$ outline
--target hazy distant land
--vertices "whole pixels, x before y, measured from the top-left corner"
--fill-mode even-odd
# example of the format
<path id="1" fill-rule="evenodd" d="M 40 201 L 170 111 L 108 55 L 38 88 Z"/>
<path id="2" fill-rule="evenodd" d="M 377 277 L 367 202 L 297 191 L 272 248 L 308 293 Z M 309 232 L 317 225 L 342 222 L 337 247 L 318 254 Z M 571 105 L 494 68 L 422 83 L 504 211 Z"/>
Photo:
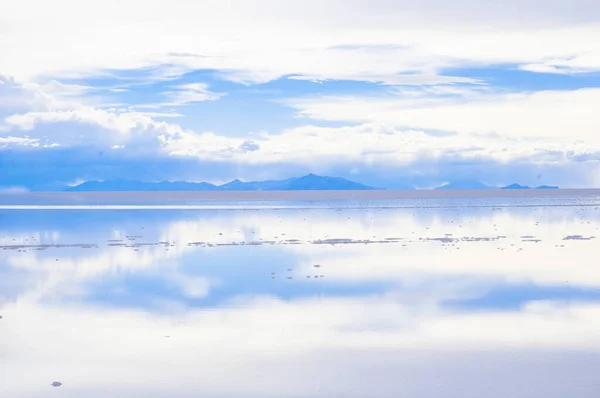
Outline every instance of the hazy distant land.
<path id="1" fill-rule="evenodd" d="M 189 192 L 242 191 L 318 191 L 322 190 L 335 191 L 365 191 L 380 190 L 384 188 L 378 188 L 338 177 L 320 176 L 313 174 L 309 174 L 304 176 L 282 180 L 272 180 L 244 182 L 238 179 L 222 185 L 217 185 L 206 182 L 150 182 L 130 180 L 88 181 L 65 190 L 71 192 L 121 192 L 126 191 L 130 192 L 183 191 Z M 473 180 L 463 180 L 447 183 L 433 189 L 440 190 L 474 190 L 505 189 L 509 190 L 522 189 L 533 189 L 528 186 L 515 183 L 507 186 L 500 187 L 492 186 Z M 537 189 L 558 189 L 558 187 L 542 185 L 534 188 Z M 406 190 L 414 190 L 414 187 L 410 187 Z"/>
<path id="2" fill-rule="evenodd" d="M 462 180 L 460 181 L 451 182 L 435 188 L 435 189 L 440 190 L 477 190 L 481 189 L 485 190 L 492 189 L 518 190 L 527 189 L 559 189 L 559 187 L 557 186 L 541 185 L 541 186 L 532 187 L 515 183 L 505 186 L 500 187 L 487 185 L 479 181 L 473 180 Z"/>
<path id="3" fill-rule="evenodd" d="M 292 191 L 315 190 L 375 190 L 376 188 L 338 177 L 320 176 L 309 174 L 304 176 L 282 180 L 275 180 L 244 182 L 237 179 L 225 184 L 217 185 L 205 182 L 194 183 L 190 182 L 149 182 L 125 180 L 95 181 L 89 181 L 68 189 L 65 191 L 75 191 L 79 192 L 88 191 Z"/>

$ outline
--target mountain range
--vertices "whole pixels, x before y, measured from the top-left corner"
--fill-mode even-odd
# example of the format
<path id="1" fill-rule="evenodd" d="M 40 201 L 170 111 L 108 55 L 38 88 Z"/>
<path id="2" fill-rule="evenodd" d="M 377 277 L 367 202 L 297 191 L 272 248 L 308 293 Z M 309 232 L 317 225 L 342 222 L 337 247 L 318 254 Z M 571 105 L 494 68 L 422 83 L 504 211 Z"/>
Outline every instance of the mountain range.
<path id="1" fill-rule="evenodd" d="M 459 181 L 451 182 L 435 188 L 433 189 L 440 190 L 470 190 L 493 189 L 504 189 L 508 190 L 531 189 L 559 189 L 559 186 L 550 186 L 546 185 L 538 186 L 533 188 L 525 185 L 521 185 L 516 183 L 506 186 L 499 187 L 487 185 L 479 181 L 473 180 L 461 180 Z"/>
<path id="2" fill-rule="evenodd" d="M 260 191 L 321 190 L 375 190 L 380 189 L 338 177 L 320 176 L 313 174 L 309 174 L 304 176 L 282 180 L 272 180 L 244 182 L 238 179 L 221 185 L 217 185 L 205 182 L 149 182 L 130 180 L 89 181 L 66 189 L 66 191 L 82 192 L 87 191 Z M 558 187 L 544 185 L 533 188 L 515 183 L 507 186 L 499 187 L 487 185 L 477 180 L 458 180 L 433 188 L 437 190 L 462 190 L 505 189 L 509 190 L 522 189 L 558 189 Z"/>
<path id="3" fill-rule="evenodd" d="M 282 180 L 275 180 L 244 182 L 237 179 L 225 184 L 217 185 L 205 182 L 194 183 L 190 182 L 148 182 L 129 180 L 89 181 L 65 190 L 78 192 L 89 191 L 256 191 L 260 190 L 273 191 L 306 190 L 375 190 L 376 188 L 338 177 L 319 176 L 314 174 L 309 174 L 304 176 Z"/>

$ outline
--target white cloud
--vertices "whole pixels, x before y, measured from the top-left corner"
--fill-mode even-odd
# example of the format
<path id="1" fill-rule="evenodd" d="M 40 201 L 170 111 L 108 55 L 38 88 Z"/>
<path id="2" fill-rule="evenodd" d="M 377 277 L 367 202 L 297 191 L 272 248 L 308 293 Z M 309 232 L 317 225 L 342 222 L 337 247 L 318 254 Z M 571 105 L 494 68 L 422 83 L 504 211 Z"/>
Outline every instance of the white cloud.
<path id="1" fill-rule="evenodd" d="M 0 49 L 4 55 L 0 63 L 0 73 L 23 77 L 94 74 L 107 69 L 135 69 L 156 65 L 171 65 L 175 73 L 196 69 L 212 69 L 237 81 L 264 81 L 287 75 L 311 79 L 344 79 L 378 81 L 389 83 L 416 83 L 465 80 L 436 76 L 439 70 L 446 67 L 511 63 L 525 65 L 556 63 L 574 72 L 599 69 L 600 35 L 598 4 L 585 0 L 579 0 L 568 5 L 560 1 L 545 2 L 543 8 L 532 0 L 504 2 L 501 6 L 469 0 L 449 4 L 440 0 L 421 2 L 379 0 L 375 1 L 325 2 L 313 0 L 282 5 L 273 0 L 261 0 L 250 4 L 240 0 L 224 3 L 213 0 L 194 3 L 181 0 L 144 2 L 138 1 L 114 2 L 120 13 L 116 18 L 109 2 L 91 1 L 84 6 L 73 0 L 60 0 L 53 8 L 41 2 L 30 0 L 12 4 L 3 10 L 4 33 L 0 40 Z M 57 9 L 69 9 L 69 14 L 56 12 Z"/>
<path id="2" fill-rule="evenodd" d="M 224 93 L 218 93 L 210 91 L 208 85 L 204 83 L 188 83 L 190 84 L 185 84 L 173 86 L 174 91 L 168 91 L 161 93 L 168 98 L 169 101 L 152 104 L 135 105 L 134 108 L 157 108 L 170 106 L 175 107 L 191 103 L 217 100 L 226 94 Z"/>
<path id="3" fill-rule="evenodd" d="M 168 96 L 171 102 L 169 102 L 164 105 L 170 105 L 177 106 L 189 103 L 216 100 L 223 96 L 223 93 L 215 93 L 210 91 L 207 84 L 203 83 L 191 83 L 172 87 L 176 89 L 176 91 L 163 93 Z"/>
<path id="4" fill-rule="evenodd" d="M 146 115 L 135 112 L 121 112 L 103 110 L 89 107 L 79 107 L 78 109 L 63 111 L 31 112 L 13 115 L 6 118 L 4 128 L 10 131 L 21 130 L 44 145 L 57 145 L 65 147 L 84 147 L 88 146 L 111 147 L 134 143 L 138 145 L 134 150 L 155 152 L 161 144 L 159 138 L 165 136 L 177 137 L 181 130 L 178 126 L 156 121 Z M 57 124 L 58 128 L 52 126 Z"/>
<path id="5" fill-rule="evenodd" d="M 135 141 L 139 143 L 158 144 L 158 135 L 175 135 L 182 130 L 176 125 L 156 121 L 152 118 L 179 117 L 177 113 L 143 112 L 136 112 L 126 108 L 101 108 L 102 101 L 101 97 L 87 96 L 92 88 L 84 86 L 64 84 L 54 81 L 45 84 L 29 83 L 20 83 L 5 79 L 0 92 L 0 117 L 5 116 L 0 123 L 0 142 L 35 146 L 59 145 L 65 147 L 96 145 L 109 147 Z"/>
<path id="6" fill-rule="evenodd" d="M 461 134 L 486 133 L 495 133 L 513 138 L 532 137 L 554 139 L 557 143 L 581 139 L 594 144 L 600 143 L 600 135 L 597 130 L 600 125 L 600 117 L 595 104 L 600 103 L 600 89 L 592 88 L 573 90 L 551 90 L 532 92 L 496 93 L 485 90 L 452 91 L 436 88 L 431 90 L 400 92 L 397 96 L 375 97 L 328 97 L 288 99 L 285 103 L 298 109 L 298 115 L 320 120 L 351 122 L 376 122 L 418 129 L 450 131 Z"/>
<path id="7" fill-rule="evenodd" d="M 20 137 L 7 136 L 9 137 L 0 137 L 0 148 L 4 148 L 16 146 L 34 146 L 39 145 L 39 141 L 40 140 Z"/>
<path id="8" fill-rule="evenodd" d="M 0 74 L 0 82 L 4 82 L 0 89 L 0 116 L 5 116 L 20 112 L 33 111 L 68 110 L 85 106 L 101 106 L 103 101 L 102 96 L 97 94 L 98 90 L 94 87 L 71 84 L 66 84 L 53 80 L 43 83 L 17 81 L 4 77 Z"/>
<path id="9" fill-rule="evenodd" d="M 545 163 L 558 163 L 569 162 L 578 156 L 597 153 L 599 147 L 580 142 L 558 142 L 553 140 L 512 138 L 494 135 L 460 135 L 438 136 L 430 135 L 418 130 L 399 129 L 388 125 L 366 123 L 358 126 L 333 128 L 308 125 L 287 130 L 277 135 L 267 135 L 249 140 L 222 137 L 211 133 L 198 134 L 182 133 L 180 139 L 171 141 L 165 143 L 165 150 L 173 155 L 206 158 L 218 160 L 234 160 L 238 162 L 256 164 L 281 162 L 310 163 L 316 164 L 344 162 L 357 164 L 406 165 L 425 159 L 446 158 L 508 162 L 516 160 Z M 244 150 L 252 143 L 252 151 Z"/>

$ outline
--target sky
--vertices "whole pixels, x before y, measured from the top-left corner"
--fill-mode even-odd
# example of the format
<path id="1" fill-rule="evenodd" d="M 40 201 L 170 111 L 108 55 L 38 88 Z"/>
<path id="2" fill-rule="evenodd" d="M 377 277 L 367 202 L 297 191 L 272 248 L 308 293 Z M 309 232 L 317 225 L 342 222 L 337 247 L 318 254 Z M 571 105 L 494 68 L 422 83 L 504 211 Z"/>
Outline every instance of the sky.
<path id="1" fill-rule="evenodd" d="M 600 188 L 600 3 L 594 0 L 551 1 L 509 0 L 492 4 L 475 0 L 442 1 L 370 0 L 243 1 L 131 0 L 124 1 L 24 0 L 1 3 L 0 11 L 0 190 L 61 190 L 88 180 L 133 179 L 148 181 L 204 181 L 221 184 L 236 178 L 243 180 L 282 179 L 311 173 L 344 177 L 381 188 L 430 188 L 450 181 L 475 179 L 491 185 L 521 184 Z"/>

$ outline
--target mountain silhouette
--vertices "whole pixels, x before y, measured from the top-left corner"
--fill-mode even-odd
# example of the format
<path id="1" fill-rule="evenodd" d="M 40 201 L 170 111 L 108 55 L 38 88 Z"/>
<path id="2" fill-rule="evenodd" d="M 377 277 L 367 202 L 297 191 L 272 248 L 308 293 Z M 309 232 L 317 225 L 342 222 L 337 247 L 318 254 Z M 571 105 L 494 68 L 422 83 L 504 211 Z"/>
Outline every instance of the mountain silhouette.
<path id="1" fill-rule="evenodd" d="M 365 185 L 339 177 L 319 176 L 312 173 L 304 176 L 282 180 L 273 180 L 244 182 L 238 179 L 222 185 L 216 185 L 204 182 L 197 183 L 189 182 L 149 182 L 129 180 L 89 181 L 65 190 L 78 192 L 91 191 L 248 191 L 265 190 L 269 191 L 284 190 L 375 190 L 376 188 Z"/>
<path id="2" fill-rule="evenodd" d="M 529 188 L 531 187 L 522 185 L 515 183 L 512 184 L 501 188 L 502 189 L 531 189 Z"/>
<path id="3" fill-rule="evenodd" d="M 438 187 L 433 189 L 440 190 L 473 190 L 492 189 L 515 190 L 532 189 L 530 186 L 523 185 L 516 183 L 506 186 L 500 187 L 487 185 L 479 181 L 475 180 L 460 180 L 456 181 L 450 182 Z M 537 189 L 559 189 L 559 186 L 550 186 L 544 185 L 534 188 Z"/>

